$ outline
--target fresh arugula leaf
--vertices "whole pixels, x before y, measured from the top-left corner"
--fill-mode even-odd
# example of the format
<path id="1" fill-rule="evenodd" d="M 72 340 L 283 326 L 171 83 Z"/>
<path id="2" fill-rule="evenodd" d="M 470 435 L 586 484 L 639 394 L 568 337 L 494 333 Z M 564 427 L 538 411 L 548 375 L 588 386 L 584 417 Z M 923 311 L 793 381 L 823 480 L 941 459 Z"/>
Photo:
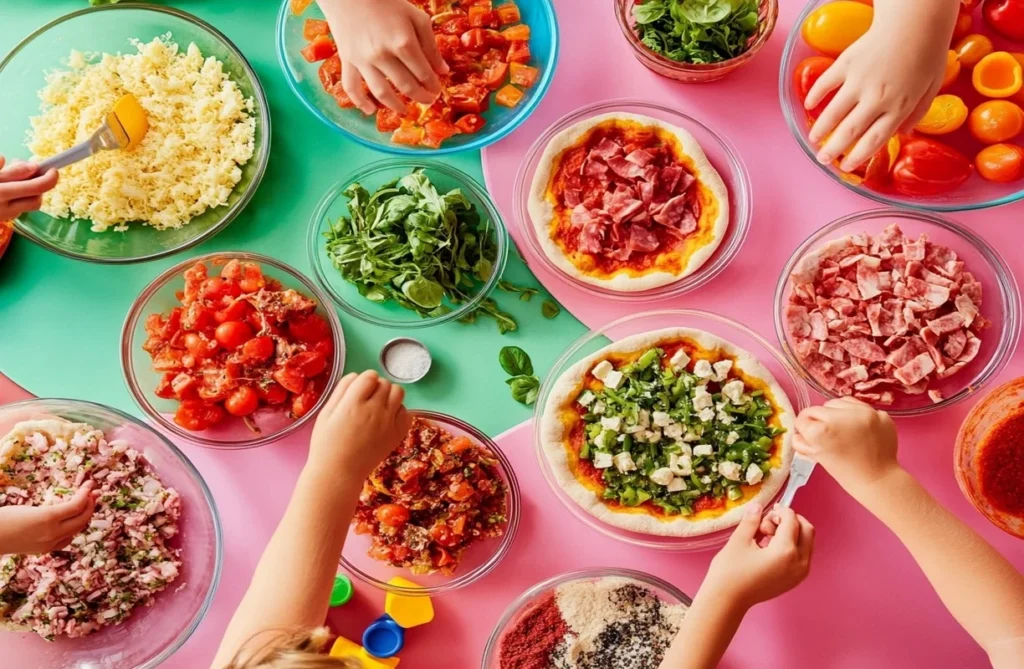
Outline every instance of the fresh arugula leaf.
<path id="1" fill-rule="evenodd" d="M 506 346 L 501 349 L 499 353 L 499 362 L 503 370 L 511 376 L 533 375 L 533 367 L 532 362 L 528 354 L 521 348 L 514 346 Z"/>

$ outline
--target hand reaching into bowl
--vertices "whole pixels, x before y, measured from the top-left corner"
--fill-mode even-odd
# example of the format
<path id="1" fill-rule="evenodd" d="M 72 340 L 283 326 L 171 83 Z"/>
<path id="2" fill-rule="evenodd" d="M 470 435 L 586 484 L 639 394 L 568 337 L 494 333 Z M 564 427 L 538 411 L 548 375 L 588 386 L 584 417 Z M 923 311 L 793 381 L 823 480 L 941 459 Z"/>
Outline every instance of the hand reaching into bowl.
<path id="1" fill-rule="evenodd" d="M 37 175 L 38 165 L 28 162 L 17 162 L 6 166 L 4 157 L 0 155 L 0 221 L 11 220 L 26 212 L 37 210 L 42 206 L 42 195 L 56 186 L 58 178 L 56 170 L 48 170 L 45 174 Z"/>
<path id="2" fill-rule="evenodd" d="M 394 89 L 415 101 L 429 106 L 441 92 L 440 76 L 449 70 L 436 45 L 430 16 L 405 0 L 321 0 L 320 5 L 337 43 L 340 58 L 343 64 L 341 82 L 344 90 L 355 106 L 368 115 L 374 113 L 376 106 L 364 89 L 363 82 L 379 102 L 401 115 L 406 114 L 406 106 Z"/>
<path id="3" fill-rule="evenodd" d="M 875 0 L 873 21 L 868 32 L 846 49 L 812 86 L 804 102 L 806 110 L 813 110 L 833 95 L 810 131 L 809 142 L 822 146 L 817 156 L 820 163 L 828 165 L 845 154 L 840 168 L 849 173 L 864 163 L 900 130 L 909 131 L 922 119 L 942 84 L 950 39 L 960 4 L 959 0 Z"/>
<path id="4" fill-rule="evenodd" d="M 95 509 L 95 498 L 92 493 L 93 481 L 86 481 L 75 493 L 71 499 L 56 504 L 41 506 L 0 506 L 0 555 L 11 554 L 42 554 L 63 549 L 80 532 L 87 527 Z"/>

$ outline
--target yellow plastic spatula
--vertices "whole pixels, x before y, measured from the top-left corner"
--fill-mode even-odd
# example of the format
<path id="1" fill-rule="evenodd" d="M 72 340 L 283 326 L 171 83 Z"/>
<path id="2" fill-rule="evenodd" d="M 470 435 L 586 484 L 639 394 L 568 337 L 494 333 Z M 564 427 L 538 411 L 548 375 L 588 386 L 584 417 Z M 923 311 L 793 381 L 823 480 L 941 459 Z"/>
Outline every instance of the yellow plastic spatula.
<path id="1" fill-rule="evenodd" d="M 40 163 L 38 174 L 42 174 L 51 169 L 59 169 L 84 159 L 100 151 L 133 148 L 141 142 L 148 129 L 147 113 L 132 94 L 126 94 L 117 100 L 112 111 L 107 114 L 104 124 L 86 141 Z"/>

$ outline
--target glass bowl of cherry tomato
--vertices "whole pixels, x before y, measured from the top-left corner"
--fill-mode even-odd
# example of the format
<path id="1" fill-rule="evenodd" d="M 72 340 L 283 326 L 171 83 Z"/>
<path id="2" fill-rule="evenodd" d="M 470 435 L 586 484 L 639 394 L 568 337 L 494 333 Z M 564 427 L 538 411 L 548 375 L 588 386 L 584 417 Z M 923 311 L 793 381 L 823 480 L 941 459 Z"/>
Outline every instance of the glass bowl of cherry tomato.
<path id="1" fill-rule="evenodd" d="M 276 441 L 296 431 L 319 411 L 344 368 L 345 348 L 342 326 L 328 298 L 308 279 L 293 268 L 265 255 L 241 252 L 219 252 L 188 259 L 166 270 L 146 287 L 132 305 L 121 333 L 122 374 L 135 402 L 151 419 L 172 434 L 208 447 L 229 449 L 250 448 Z"/>
<path id="2" fill-rule="evenodd" d="M 307 108 L 323 122 L 364 146 L 394 154 L 437 155 L 481 149 L 507 136 L 530 116 L 550 87 L 558 58 L 559 38 L 556 16 L 551 0 L 456 0 L 444 3 L 444 12 L 432 16 L 436 41 L 452 72 L 444 77 L 442 96 L 430 106 L 410 102 L 406 113 L 401 115 L 381 106 L 375 115 L 367 116 L 356 109 L 340 84 L 341 63 L 328 26 L 318 5 L 310 0 L 282 0 L 277 22 L 277 54 L 290 87 Z M 409 0 L 429 13 L 431 3 Z"/>
<path id="3" fill-rule="evenodd" d="M 873 20 L 872 3 L 850 0 L 813 0 L 804 8 L 787 40 L 780 71 L 779 91 L 785 118 L 803 152 L 837 182 L 852 191 L 886 205 L 942 212 L 974 210 L 1004 205 L 1024 199 L 1024 40 L 1010 37 L 1005 17 L 995 9 L 1002 0 L 964 0 L 947 55 L 945 81 L 924 118 L 911 132 L 897 134 L 866 163 L 852 173 L 841 170 L 838 161 L 831 165 L 820 165 L 816 158 L 818 148 L 807 138 L 812 125 L 832 99 L 832 93 L 814 110 L 806 110 L 803 102 L 812 86 L 842 52 L 867 31 Z"/>

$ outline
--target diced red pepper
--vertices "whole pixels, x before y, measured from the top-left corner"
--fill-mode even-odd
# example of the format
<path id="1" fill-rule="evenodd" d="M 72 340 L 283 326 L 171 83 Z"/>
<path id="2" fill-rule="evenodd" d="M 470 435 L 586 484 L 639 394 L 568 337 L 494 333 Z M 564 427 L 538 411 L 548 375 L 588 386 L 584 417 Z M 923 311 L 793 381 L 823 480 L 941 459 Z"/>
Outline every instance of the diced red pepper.
<path id="1" fill-rule="evenodd" d="M 512 41 L 509 46 L 507 59 L 509 63 L 514 62 L 525 63 L 529 61 L 531 57 L 531 54 L 528 42 L 522 41 Z"/>
<path id="2" fill-rule="evenodd" d="M 499 22 L 498 15 L 490 9 L 480 5 L 474 5 L 469 8 L 468 13 L 468 20 L 471 27 L 484 27 L 488 28 L 497 27 Z"/>
<path id="3" fill-rule="evenodd" d="M 488 93 L 487 89 L 471 84 L 467 83 L 450 87 L 447 92 L 447 97 L 452 108 L 455 112 L 470 113 L 480 113 L 484 108 L 484 101 L 488 98 Z"/>
<path id="4" fill-rule="evenodd" d="M 315 0 L 290 0 L 290 4 L 291 10 L 295 15 L 301 15 Z"/>
<path id="5" fill-rule="evenodd" d="M 470 29 L 472 27 L 468 18 L 464 16 L 460 16 L 448 20 L 441 24 L 437 31 L 442 35 L 449 36 L 458 36 Z"/>
<path id="6" fill-rule="evenodd" d="M 532 86 L 535 82 L 539 74 L 538 69 L 518 62 L 512 62 L 509 67 L 511 78 L 511 83 L 526 88 Z"/>
<path id="7" fill-rule="evenodd" d="M 344 90 L 341 82 L 339 81 L 328 91 L 335 100 L 339 107 L 347 109 L 355 107 L 356 106 Z"/>
<path id="8" fill-rule="evenodd" d="M 468 51 L 475 54 L 483 54 L 488 45 L 488 38 L 485 30 L 481 28 L 473 28 L 461 35 L 460 40 L 463 47 Z"/>
<path id="9" fill-rule="evenodd" d="M 330 35 L 330 29 L 327 20 L 309 18 L 305 21 L 303 29 L 303 34 L 306 39 L 311 41 L 320 36 L 326 36 Z"/>
<path id="10" fill-rule="evenodd" d="M 323 88 L 330 93 L 332 87 L 340 81 L 342 69 L 342 65 L 338 55 L 336 54 L 323 61 L 319 68 L 318 73 Z"/>
<path id="11" fill-rule="evenodd" d="M 463 116 L 456 121 L 455 124 L 457 128 L 464 133 L 469 134 L 477 133 L 486 123 L 484 118 L 478 114 L 470 113 Z"/>
<path id="12" fill-rule="evenodd" d="M 309 62 L 315 62 L 324 60 L 337 53 L 337 46 L 330 37 L 320 36 L 315 39 L 301 51 L 302 56 Z"/>
<path id="13" fill-rule="evenodd" d="M 402 120 L 399 115 L 389 108 L 385 107 L 380 107 L 376 114 L 376 127 L 379 132 L 391 132 L 397 129 L 401 126 Z"/>
<path id="14" fill-rule="evenodd" d="M 521 20 L 521 14 L 517 5 L 513 2 L 509 2 L 498 6 L 496 12 L 501 23 L 501 24 L 505 25 L 517 23 Z"/>
<path id="15" fill-rule="evenodd" d="M 513 85 L 507 85 L 497 92 L 495 101 L 499 104 L 506 107 L 513 108 L 523 99 L 524 93 Z"/>
<path id="16" fill-rule="evenodd" d="M 397 144 L 409 145 L 416 146 L 422 143 L 424 136 L 424 128 L 412 125 L 406 125 L 395 130 L 391 137 L 391 141 Z"/>
<path id="17" fill-rule="evenodd" d="M 501 31 L 501 33 L 509 42 L 524 41 L 528 41 L 530 37 L 530 29 L 528 25 L 524 24 L 514 25 Z"/>
<path id="18" fill-rule="evenodd" d="M 435 41 L 442 57 L 447 61 L 451 61 L 458 53 L 461 48 L 461 42 L 459 37 L 454 35 L 435 35 Z"/>
<path id="19" fill-rule="evenodd" d="M 501 62 L 502 63 L 495 63 L 487 67 L 482 74 L 481 79 L 484 86 L 493 90 L 498 89 L 505 81 L 509 71 L 509 64 Z"/>
<path id="20" fill-rule="evenodd" d="M 447 121 L 438 119 L 427 122 L 424 127 L 424 135 L 422 144 L 431 148 L 439 148 L 442 142 L 460 132 L 457 126 Z"/>

